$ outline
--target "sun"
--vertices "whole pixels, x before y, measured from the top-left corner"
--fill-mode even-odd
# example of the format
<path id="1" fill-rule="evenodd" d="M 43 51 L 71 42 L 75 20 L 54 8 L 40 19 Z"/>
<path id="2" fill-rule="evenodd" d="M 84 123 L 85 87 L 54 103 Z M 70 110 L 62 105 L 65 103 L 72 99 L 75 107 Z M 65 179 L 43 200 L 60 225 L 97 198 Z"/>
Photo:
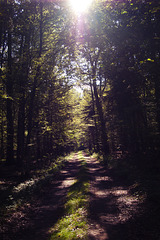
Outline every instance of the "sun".
<path id="1" fill-rule="evenodd" d="M 89 7 L 91 4 L 93 0 L 69 0 L 71 6 L 74 12 L 78 14 L 81 13 L 85 12 Z"/>

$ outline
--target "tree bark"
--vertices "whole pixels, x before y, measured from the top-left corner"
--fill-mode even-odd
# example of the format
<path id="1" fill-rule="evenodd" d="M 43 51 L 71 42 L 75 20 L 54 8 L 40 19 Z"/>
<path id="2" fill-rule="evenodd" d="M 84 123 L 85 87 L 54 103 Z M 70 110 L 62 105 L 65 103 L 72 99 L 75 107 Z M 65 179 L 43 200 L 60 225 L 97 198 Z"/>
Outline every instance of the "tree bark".
<path id="1" fill-rule="evenodd" d="M 24 138 L 25 128 L 25 102 L 24 91 L 20 100 L 19 108 L 18 119 L 18 123 L 17 140 L 17 164 L 19 168 L 22 165 L 24 153 L 24 142 L 25 136 Z"/>
<path id="2" fill-rule="evenodd" d="M 30 100 L 28 116 L 28 133 L 26 143 L 26 153 L 27 151 L 28 145 L 30 144 L 31 136 L 33 122 L 32 118 L 33 119 L 34 102 L 35 98 L 37 84 L 40 73 L 40 63 L 37 67 L 36 72 L 36 74 L 34 78 L 33 87 L 31 92 L 31 96 Z M 43 4 L 41 0 L 40 2 L 40 20 L 39 24 L 40 28 L 39 37 L 39 56 L 40 58 L 42 53 L 43 37 L 43 30 L 42 32 L 43 24 Z"/>
<path id="3" fill-rule="evenodd" d="M 19 82 L 20 82 L 19 89 L 19 96 L 20 94 L 18 117 L 18 121 L 17 140 L 17 163 L 18 167 L 21 167 L 23 164 L 24 151 L 25 137 L 25 91 L 26 91 L 25 89 L 28 77 L 28 70 L 29 68 L 28 63 L 29 61 L 28 56 L 30 39 L 29 34 L 26 33 L 25 38 L 25 42 L 23 47 L 23 42 L 24 36 L 22 36 L 22 41 L 20 51 L 20 58 L 22 54 L 22 52 L 24 52 L 23 57 L 20 77 Z"/>
<path id="4" fill-rule="evenodd" d="M 13 138 L 14 134 L 13 127 L 13 116 L 12 112 L 13 104 L 13 87 L 12 70 L 12 41 L 11 30 L 11 26 L 10 26 L 8 28 L 8 71 L 6 84 L 7 100 L 6 106 L 7 108 L 7 155 L 6 160 L 8 165 L 10 165 L 14 163 L 14 159 L 13 144 Z M 10 22 L 9 24 L 10 25 Z"/>
<path id="5" fill-rule="evenodd" d="M 99 144 L 98 137 L 99 139 L 98 134 L 98 128 L 96 120 L 95 116 L 94 115 L 95 131 L 95 144 L 96 144 L 95 148 L 96 152 L 99 152 L 100 149 Z M 93 112 L 94 114 L 95 115 L 95 107 L 94 98 L 93 89 L 91 81 L 90 82 L 91 94 L 92 98 Z"/>
<path id="6" fill-rule="evenodd" d="M 109 154 L 109 148 L 107 140 L 108 140 L 106 132 L 106 128 L 104 118 L 102 107 L 98 94 L 97 90 L 96 81 L 97 80 L 93 79 L 93 86 L 95 99 L 96 103 L 97 111 L 99 116 L 100 124 L 101 135 L 102 147 L 103 153 L 105 157 Z"/>

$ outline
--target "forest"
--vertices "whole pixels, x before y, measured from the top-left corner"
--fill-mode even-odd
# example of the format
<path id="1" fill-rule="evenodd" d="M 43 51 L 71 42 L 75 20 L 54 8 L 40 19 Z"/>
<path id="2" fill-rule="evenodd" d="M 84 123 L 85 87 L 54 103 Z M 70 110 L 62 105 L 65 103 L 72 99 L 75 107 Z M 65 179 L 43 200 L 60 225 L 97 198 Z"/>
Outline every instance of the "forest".
<path id="1" fill-rule="evenodd" d="M 159 173 L 160 167 L 160 132 L 160 2 L 156 0 L 94 0 L 86 10 L 73 10 L 70 0 L 0 0 L 0 7 L 0 189 L 2 210 L 0 211 L 4 216 L 4 210 L 9 195 L 15 185 L 31 179 L 37 174 L 41 173 L 51 166 L 57 166 L 58 162 L 72 152 L 84 151 L 87 156 L 97 156 L 104 168 L 113 171 L 115 175 L 133 183 L 134 189 L 139 196 L 144 196 L 148 204 L 156 206 L 152 217 L 159 221 L 155 216 L 160 210 L 157 206 L 160 199 L 159 183 L 160 177 Z M 158 240 L 160 237 L 156 227 L 154 238 L 144 238 Z M 88 238 L 63 238 L 61 239 L 86 239 Z M 103 239 L 113 239 L 105 237 Z M 142 238 L 134 237 L 138 240 Z M 13 238 L 3 238 L 9 240 Z M 93 239 L 102 239 L 98 237 Z"/>

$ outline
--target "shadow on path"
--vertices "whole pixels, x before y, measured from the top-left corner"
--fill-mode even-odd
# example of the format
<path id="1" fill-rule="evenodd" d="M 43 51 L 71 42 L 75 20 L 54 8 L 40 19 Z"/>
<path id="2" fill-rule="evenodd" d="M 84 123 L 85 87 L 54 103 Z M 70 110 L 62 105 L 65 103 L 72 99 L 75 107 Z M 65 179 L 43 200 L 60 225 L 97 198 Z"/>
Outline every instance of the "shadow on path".
<path id="1" fill-rule="evenodd" d="M 88 166 L 90 177 L 90 193 L 89 214 L 88 218 L 89 224 L 89 240 L 144 240 L 160 240 L 160 235 L 155 235 L 153 227 L 149 227 L 149 222 L 148 222 L 150 214 L 146 213 L 142 207 L 143 206 L 143 202 L 135 196 L 131 195 L 129 186 L 126 180 L 126 185 L 119 179 L 115 179 L 113 175 L 110 170 L 106 170 L 99 162 L 94 159 L 88 158 Z"/>
<path id="2" fill-rule="evenodd" d="M 68 161 L 65 166 L 56 177 L 49 182 L 47 186 L 43 187 L 40 191 L 36 193 L 30 201 L 18 209 L 8 216 L 6 223 L 2 227 L 2 233 L 0 233 L 0 239 L 5 240 L 44 240 L 48 239 L 49 235 L 49 229 L 54 226 L 54 225 L 63 214 L 64 210 L 64 204 L 66 200 L 66 195 L 70 186 L 74 183 L 75 178 L 80 165 L 75 153 L 74 158 Z"/>

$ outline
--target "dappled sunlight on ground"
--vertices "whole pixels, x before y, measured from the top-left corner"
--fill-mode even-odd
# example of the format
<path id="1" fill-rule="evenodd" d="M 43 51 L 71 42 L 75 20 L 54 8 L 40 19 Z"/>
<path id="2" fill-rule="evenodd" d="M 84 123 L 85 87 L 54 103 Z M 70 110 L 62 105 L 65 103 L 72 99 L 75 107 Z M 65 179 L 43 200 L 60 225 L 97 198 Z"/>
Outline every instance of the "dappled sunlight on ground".
<path id="1" fill-rule="evenodd" d="M 49 238 L 49 230 L 54 224 L 61 216 L 63 214 L 66 195 L 70 186 L 74 184 L 79 167 L 79 163 L 76 156 L 68 159 L 64 168 L 54 177 L 50 179 L 49 184 L 45 185 L 45 187 L 40 186 L 37 190 L 25 204 L 21 205 L 17 205 L 15 209 L 9 211 L 1 227 L 0 232 L 2 239 L 9 240 L 29 240 L 45 240 Z M 37 179 L 30 179 L 16 186 L 14 189 L 15 192 L 19 191 L 34 184 Z"/>
<path id="2" fill-rule="evenodd" d="M 71 177 L 69 177 L 65 179 L 58 188 L 60 189 L 61 188 L 69 187 L 73 184 L 75 183 L 75 178 Z"/>
<path id="3" fill-rule="evenodd" d="M 115 226 L 120 226 L 134 217 L 138 213 L 139 209 L 140 201 L 136 198 L 130 194 L 128 187 L 124 186 L 120 182 L 116 183 L 114 179 L 110 176 L 109 171 L 104 168 L 101 164 L 94 159 L 89 158 L 88 161 L 88 165 L 90 176 L 90 196 L 89 219 L 90 224 L 89 233 L 89 239 L 92 240 L 99 240 L 99 239 L 103 240 L 112 239 L 111 236 L 112 236 L 111 229 Z"/>
<path id="4" fill-rule="evenodd" d="M 66 164 L 57 174 L 52 176 L 48 183 L 37 188 L 36 192 L 32 192 L 31 197 L 24 204 L 18 203 L 15 209 L 9 209 L 5 217 L 5 220 L 0 228 L 0 238 L 7 240 L 40 240 L 48 240 L 51 232 L 58 222 L 64 219 L 66 209 L 70 210 L 70 206 L 74 203 L 76 206 L 79 192 L 79 186 L 76 181 L 84 183 L 87 176 L 88 187 L 86 191 L 82 194 L 84 197 L 83 201 L 79 199 L 80 206 L 78 211 L 77 221 L 81 223 L 83 215 L 87 218 L 88 222 L 84 223 L 86 230 L 88 229 L 88 240 L 144 240 L 159 239 L 159 238 L 149 237 L 154 235 L 154 230 L 146 228 L 148 219 L 146 219 L 146 225 L 141 224 L 145 219 L 145 215 L 143 213 L 144 208 L 142 208 L 144 198 L 139 198 L 137 194 L 133 194 L 132 188 L 136 186 L 136 183 L 132 183 L 130 187 L 126 179 L 122 179 L 114 175 L 112 171 L 107 169 L 99 162 L 95 158 L 87 156 L 85 153 L 81 152 L 79 154 L 75 154 L 67 160 Z M 77 232 L 78 228 L 75 222 L 75 211 L 71 212 L 72 218 L 69 217 L 65 220 L 69 222 L 68 227 L 68 231 Z M 14 191 L 20 192 L 25 188 L 34 185 L 35 179 L 31 179 L 14 187 Z M 86 172 L 83 177 L 79 175 L 81 166 L 83 166 Z M 73 185 L 78 187 L 75 192 L 74 199 L 72 199 L 73 191 Z M 86 205 L 85 212 L 83 208 L 83 204 Z M 0 183 L 3 187 L 4 182 L 2 180 Z M 77 236 L 80 236 L 80 230 L 79 232 Z M 69 202 L 69 197 L 71 198 Z M 76 239 L 81 239 L 80 237 Z"/>
<path id="5" fill-rule="evenodd" d="M 107 240 L 109 239 L 105 229 L 103 228 L 102 227 L 100 224 L 90 224 L 89 235 L 89 236 L 91 240 L 93 239 L 94 240 L 94 239 L 101 240 L 105 240 L 103 239 Z"/>

